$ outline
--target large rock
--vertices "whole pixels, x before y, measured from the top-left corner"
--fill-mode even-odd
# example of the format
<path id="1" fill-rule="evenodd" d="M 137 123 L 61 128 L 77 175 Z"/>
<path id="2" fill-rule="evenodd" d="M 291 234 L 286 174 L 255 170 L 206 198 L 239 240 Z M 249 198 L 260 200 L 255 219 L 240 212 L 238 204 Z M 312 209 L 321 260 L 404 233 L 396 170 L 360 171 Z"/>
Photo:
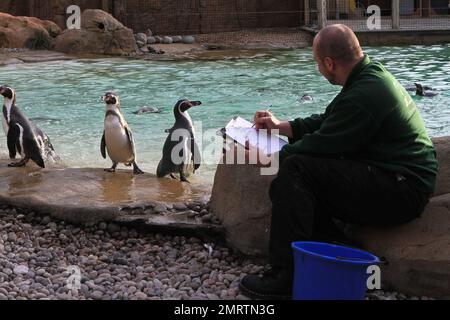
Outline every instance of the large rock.
<path id="1" fill-rule="evenodd" d="M 437 150 L 440 169 L 436 194 L 431 200 L 422 217 L 408 224 L 393 228 L 385 229 L 380 229 L 355 226 L 351 227 L 351 236 L 363 245 L 364 249 L 368 250 L 381 257 L 386 258 L 389 264 L 383 267 L 382 279 L 384 287 L 413 295 L 425 295 L 438 298 L 450 298 L 450 137 L 433 139 Z M 211 207 L 213 211 L 220 219 L 225 227 L 227 240 L 231 246 L 245 254 L 267 256 L 268 250 L 271 209 L 271 203 L 268 196 L 268 191 L 273 177 L 260 175 L 260 169 L 253 166 L 231 165 L 219 165 L 216 176 L 211 199 Z"/>
<path id="2" fill-rule="evenodd" d="M 49 49 L 53 46 L 54 38 L 60 34 L 61 30 L 55 23 L 38 19 L 33 17 L 18 17 L 3 13 L 0 12 L 0 47 L 9 48 Z"/>
<path id="3" fill-rule="evenodd" d="M 93 10 L 89 9 L 84 11 L 81 18 L 81 30 L 66 30 L 56 39 L 55 50 L 67 53 L 82 53 L 99 54 L 122 55 L 128 55 L 136 53 L 136 44 L 132 30 L 126 27 L 109 14 L 101 10 Z"/>
<path id="4" fill-rule="evenodd" d="M 430 202 L 421 218 L 409 223 L 395 228 L 381 229 L 353 226 L 351 234 L 353 238 L 362 244 L 364 248 L 382 257 L 386 258 L 389 264 L 383 268 L 382 276 L 384 285 L 407 294 L 431 296 L 438 298 L 450 298 L 450 137 L 433 139 L 437 150 L 440 169 L 438 179 L 438 185 L 435 195 Z"/>
<path id="5" fill-rule="evenodd" d="M 226 230 L 226 238 L 230 245 L 247 255 L 256 256 L 267 256 L 270 226 L 271 208 L 271 203 L 267 193 L 274 176 L 261 176 L 261 169 L 255 166 L 237 165 L 224 165 L 220 164 L 217 169 L 211 199 L 211 209 L 221 221 Z"/>

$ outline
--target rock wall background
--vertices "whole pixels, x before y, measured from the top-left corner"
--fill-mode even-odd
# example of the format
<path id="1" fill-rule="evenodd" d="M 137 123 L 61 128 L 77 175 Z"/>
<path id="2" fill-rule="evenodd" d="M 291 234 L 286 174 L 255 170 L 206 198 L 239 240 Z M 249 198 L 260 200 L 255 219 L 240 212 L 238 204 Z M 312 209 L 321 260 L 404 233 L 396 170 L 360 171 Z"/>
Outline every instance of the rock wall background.
<path id="1" fill-rule="evenodd" d="M 293 0 L 149 0 L 145 1 L 137 0 L 1 0 L 0 5 L 0 11 L 16 15 L 34 16 L 43 19 L 52 20 L 58 24 L 61 28 L 65 28 L 66 14 L 66 8 L 70 5 L 75 4 L 80 6 L 82 10 L 89 9 L 101 9 L 113 14 L 122 23 L 136 32 L 144 32 L 149 28 L 160 34 L 187 34 L 232 31 L 250 28 L 281 27 L 295 27 L 301 25 L 302 19 L 303 1 Z"/>

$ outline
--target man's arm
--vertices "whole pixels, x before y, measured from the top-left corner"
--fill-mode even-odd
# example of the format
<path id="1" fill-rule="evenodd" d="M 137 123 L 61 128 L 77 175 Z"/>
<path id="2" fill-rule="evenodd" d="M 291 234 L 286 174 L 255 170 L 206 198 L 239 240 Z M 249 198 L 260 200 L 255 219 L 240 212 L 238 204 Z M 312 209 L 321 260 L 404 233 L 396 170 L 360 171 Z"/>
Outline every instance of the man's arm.
<path id="1" fill-rule="evenodd" d="M 326 118 L 326 114 L 316 114 L 306 118 L 299 118 L 289 122 L 292 132 L 292 136 L 288 138 L 290 138 L 290 144 L 294 143 L 299 140 L 300 140 L 307 134 L 311 134 L 320 129 L 323 123 Z"/>
<path id="2" fill-rule="evenodd" d="M 318 154 L 339 155 L 351 153 L 360 149 L 370 140 L 377 131 L 379 124 L 366 110 L 348 101 L 344 101 L 334 108 L 333 112 L 329 114 L 323 122 L 318 130 L 310 134 L 306 134 L 299 140 L 292 144 L 285 146 L 280 154 L 280 161 L 293 154 Z"/>

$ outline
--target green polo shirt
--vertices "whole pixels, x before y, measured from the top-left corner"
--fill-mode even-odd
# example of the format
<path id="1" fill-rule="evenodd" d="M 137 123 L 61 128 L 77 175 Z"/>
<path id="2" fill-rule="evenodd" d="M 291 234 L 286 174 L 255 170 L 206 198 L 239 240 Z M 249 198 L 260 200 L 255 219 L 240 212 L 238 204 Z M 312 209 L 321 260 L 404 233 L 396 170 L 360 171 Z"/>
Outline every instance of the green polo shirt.
<path id="1" fill-rule="evenodd" d="M 418 187 L 425 193 L 431 193 L 435 191 L 438 166 L 435 149 L 428 135 L 424 124 L 415 103 L 404 88 L 382 64 L 373 61 L 366 55 L 362 61 L 355 67 L 342 90 L 326 109 L 325 113 L 305 118 L 300 118 L 290 122 L 294 136 L 280 153 L 280 162 L 290 155 L 299 154 L 309 154 L 342 157 L 360 161 L 403 176 L 415 182 Z"/>

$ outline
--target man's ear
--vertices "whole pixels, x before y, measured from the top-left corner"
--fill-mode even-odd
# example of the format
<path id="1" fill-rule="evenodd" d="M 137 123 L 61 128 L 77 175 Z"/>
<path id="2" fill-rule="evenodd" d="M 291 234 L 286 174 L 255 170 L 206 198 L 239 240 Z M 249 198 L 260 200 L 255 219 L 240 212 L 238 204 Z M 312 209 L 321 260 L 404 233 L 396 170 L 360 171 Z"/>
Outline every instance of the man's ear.
<path id="1" fill-rule="evenodd" d="M 323 61 L 324 65 L 328 71 L 334 71 L 335 66 L 334 61 L 333 59 L 329 57 L 325 57 Z"/>

